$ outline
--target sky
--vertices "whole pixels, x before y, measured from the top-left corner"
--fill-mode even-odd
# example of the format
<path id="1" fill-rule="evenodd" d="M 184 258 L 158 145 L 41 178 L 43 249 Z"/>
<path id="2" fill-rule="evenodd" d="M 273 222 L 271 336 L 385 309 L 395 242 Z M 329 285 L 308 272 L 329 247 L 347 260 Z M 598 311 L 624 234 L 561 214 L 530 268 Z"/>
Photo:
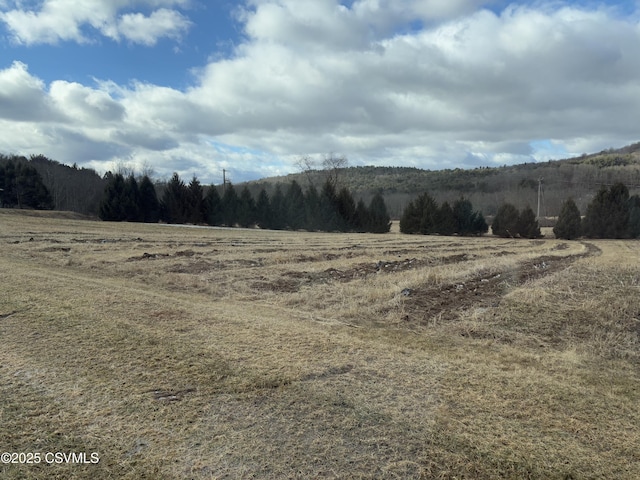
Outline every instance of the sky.
<path id="1" fill-rule="evenodd" d="M 318 163 L 331 154 L 346 157 L 351 165 L 406 166 L 430 169 L 490 167 L 565 158 L 637 142 L 640 105 L 640 1 L 620 1 L 386 0 L 0 0 L 0 154 L 43 155 L 66 164 L 93 168 L 101 174 L 123 168 L 152 172 L 155 179 L 169 178 L 174 171 L 187 181 L 195 175 L 203 183 L 221 183 L 223 168 L 231 181 L 238 182 L 297 172 L 301 157 Z"/>

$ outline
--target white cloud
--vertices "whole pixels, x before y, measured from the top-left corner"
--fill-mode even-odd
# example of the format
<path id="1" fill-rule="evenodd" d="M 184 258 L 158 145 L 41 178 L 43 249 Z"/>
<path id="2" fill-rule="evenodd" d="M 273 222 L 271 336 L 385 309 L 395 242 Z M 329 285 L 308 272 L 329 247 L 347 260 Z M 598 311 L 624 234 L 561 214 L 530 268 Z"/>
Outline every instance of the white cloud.
<path id="1" fill-rule="evenodd" d="M 92 41 L 96 32 L 118 41 L 124 39 L 132 43 L 139 43 L 145 45 L 153 45 L 161 38 L 179 38 L 191 27 L 188 19 L 175 9 L 161 8 L 187 5 L 188 0 L 44 0 L 38 10 L 21 8 L 23 2 L 15 2 L 15 8 L 2 7 L 0 14 L 0 21 L 4 22 L 11 33 L 15 42 L 26 45 L 43 44 L 54 44 L 66 41 L 84 43 Z M 144 9 L 155 8 L 148 16 L 138 12 L 120 14 L 120 10 L 127 10 L 136 7 Z"/>
<path id="2" fill-rule="evenodd" d="M 511 6 L 498 13 L 477 7 L 481 2 L 407 1 L 359 0 L 348 9 L 334 0 L 319 0 L 311 3 L 289 0 L 256 0 L 241 14 L 246 36 L 230 58 L 213 60 L 200 70 L 196 85 L 184 91 L 142 83 L 123 86 L 107 83 L 88 86 L 59 81 L 47 86 L 18 62 L 0 73 L 0 117 L 23 122 L 22 127 L 0 123 L 9 133 L 0 135 L 0 149 L 9 143 L 6 135 L 23 134 L 30 124 L 34 142 L 28 153 L 58 154 L 58 160 L 108 166 L 121 159 L 137 164 L 148 162 L 163 176 L 174 170 L 189 176 L 195 173 L 205 181 L 217 180 L 219 169 L 232 167 L 256 176 L 287 172 L 299 155 L 346 154 L 354 164 L 402 164 L 433 168 L 500 164 L 548 159 L 550 149 L 538 140 L 552 141 L 553 149 L 577 154 L 637 141 L 636 117 L 640 107 L 640 59 L 635 48 L 640 42 L 640 23 L 606 8 L 590 9 L 566 6 Z M 141 43 L 171 33 L 169 28 L 148 32 L 151 17 L 127 16 Z M 403 28 L 414 19 L 428 23 L 416 30 Z M 160 2 L 145 2 L 148 7 L 161 8 Z M 65 155 L 64 141 L 72 145 Z M 117 24 L 118 35 L 127 29 Z"/>
<path id="3" fill-rule="evenodd" d="M 52 82 L 49 92 L 49 96 L 60 112 L 68 118 L 68 122 L 80 123 L 86 126 L 91 125 L 100 126 L 104 128 L 105 124 L 121 121 L 124 114 L 124 107 L 118 102 L 110 97 L 107 92 L 93 89 L 80 84 L 61 81 Z"/>
<path id="4" fill-rule="evenodd" d="M 128 14 L 122 15 L 118 22 L 118 32 L 125 38 L 132 42 L 150 46 L 155 45 L 159 38 L 169 37 L 167 38 L 179 39 L 184 32 L 189 28 L 190 22 L 188 19 L 175 10 L 161 9 L 155 11 L 148 17 L 140 13 Z"/>
<path id="5" fill-rule="evenodd" d="M 12 121 L 29 121 L 56 120 L 60 118 L 44 90 L 44 82 L 37 78 L 31 76 L 28 72 L 27 66 L 23 63 L 15 61 L 10 67 L 0 71 L 0 119 Z"/>

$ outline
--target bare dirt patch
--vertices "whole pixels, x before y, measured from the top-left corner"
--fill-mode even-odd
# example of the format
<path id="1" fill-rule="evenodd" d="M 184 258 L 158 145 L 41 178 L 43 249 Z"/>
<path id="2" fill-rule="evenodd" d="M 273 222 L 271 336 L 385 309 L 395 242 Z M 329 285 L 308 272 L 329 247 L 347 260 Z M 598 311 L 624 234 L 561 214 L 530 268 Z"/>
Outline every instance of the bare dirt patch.
<path id="1" fill-rule="evenodd" d="M 523 262 L 516 267 L 507 271 L 484 273 L 459 283 L 451 283 L 439 286 L 418 287 L 414 289 L 408 289 L 402 292 L 406 298 L 402 306 L 404 313 L 403 320 L 410 325 L 427 325 L 444 321 L 452 321 L 459 318 L 460 312 L 468 310 L 473 307 L 478 308 L 495 308 L 499 307 L 502 297 L 510 291 L 527 283 L 558 272 L 566 268 L 577 260 L 586 256 L 597 255 L 601 252 L 594 244 L 584 243 L 587 248 L 586 253 L 563 257 L 547 255 Z"/>

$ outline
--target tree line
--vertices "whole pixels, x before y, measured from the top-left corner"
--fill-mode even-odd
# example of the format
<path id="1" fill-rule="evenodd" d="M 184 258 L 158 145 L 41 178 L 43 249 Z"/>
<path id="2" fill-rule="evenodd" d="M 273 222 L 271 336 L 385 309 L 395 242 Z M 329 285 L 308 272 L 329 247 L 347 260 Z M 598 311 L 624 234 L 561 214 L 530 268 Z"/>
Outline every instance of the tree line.
<path id="1" fill-rule="evenodd" d="M 582 216 L 574 200 L 570 198 L 565 201 L 553 230 L 556 238 L 571 240 L 582 237 L 593 238 L 640 238 L 640 195 L 630 196 L 627 186 L 622 183 L 617 183 L 609 187 L 602 186 L 587 207 L 585 215 Z M 401 233 L 409 233 L 451 235 L 481 235 L 489 231 L 482 213 L 473 210 L 470 200 L 460 198 L 452 207 L 446 202 L 439 206 L 431 195 L 424 193 L 408 204 L 403 212 L 400 222 Z M 539 223 L 533 210 L 528 206 L 520 210 L 510 203 L 502 203 L 491 222 L 492 233 L 497 236 L 515 238 L 537 238 L 542 237 Z"/>
<path id="2" fill-rule="evenodd" d="M 88 215 L 97 215 L 100 201 L 104 189 L 105 181 L 94 169 L 65 165 L 41 155 L 33 155 L 28 158 L 20 155 L 6 155 L 0 154 L 0 165 L 6 173 L 2 173 L 3 177 L 0 181 L 0 188 L 4 193 L 5 199 L 0 194 L 0 206 L 22 208 L 50 209 L 72 211 Z"/>
<path id="3" fill-rule="evenodd" d="M 400 221 L 400 232 L 410 234 L 430 234 L 451 235 L 455 234 L 462 235 L 482 235 L 488 231 L 488 225 L 482 213 L 474 210 L 471 202 L 464 198 L 457 199 L 452 206 L 446 201 L 439 205 L 429 193 L 423 193 L 407 205 L 402 214 Z"/>
<path id="4" fill-rule="evenodd" d="M 305 191 L 295 180 L 286 185 L 278 184 L 271 196 L 263 187 L 255 199 L 246 185 L 238 192 L 233 184 L 227 183 L 221 188 L 213 185 L 204 188 L 195 175 L 187 185 L 175 172 L 165 186 L 160 200 L 151 181 L 146 175 L 139 183 L 132 174 L 126 178 L 122 174 L 109 172 L 105 177 L 107 181 L 99 213 L 101 219 L 111 221 L 156 222 L 160 220 L 170 223 L 183 224 L 205 224 L 215 226 L 259 227 L 264 229 L 385 233 L 390 230 L 391 223 L 383 197 L 379 194 L 375 194 L 367 206 L 361 198 L 357 203 L 347 187 L 337 189 L 334 177 L 329 177 L 319 191 L 311 184 Z"/>
<path id="5" fill-rule="evenodd" d="M 575 239 L 583 236 L 589 238 L 614 238 L 618 239 L 631 238 L 640 238 L 640 195 L 630 196 L 628 188 L 623 183 L 617 183 L 609 187 L 602 186 L 587 207 L 584 217 L 582 217 L 578 208 L 573 199 L 567 199 L 563 205 L 557 222 L 553 230 L 556 237 L 566 239 Z"/>
<path id="6" fill-rule="evenodd" d="M 49 191 L 43 183 L 38 171 L 31 165 L 24 162 L 16 161 L 11 158 L 0 158 L 0 206 L 7 208 L 54 209 L 54 204 Z"/>

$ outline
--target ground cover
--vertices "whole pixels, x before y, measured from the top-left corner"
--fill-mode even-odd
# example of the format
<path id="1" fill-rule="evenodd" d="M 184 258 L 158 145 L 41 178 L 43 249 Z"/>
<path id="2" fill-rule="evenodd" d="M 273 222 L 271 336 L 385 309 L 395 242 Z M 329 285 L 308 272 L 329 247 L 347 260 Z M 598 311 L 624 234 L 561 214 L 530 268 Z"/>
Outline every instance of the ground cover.
<path id="1" fill-rule="evenodd" d="M 74 217 L 0 210 L 0 340 L 0 450 L 10 452 L 96 452 L 100 462 L 83 464 L 0 465 L 1 478 L 525 478 L 639 478 L 640 320 L 640 244 L 636 241 L 578 241 L 406 236 L 395 233 L 382 235 L 305 233 L 94 222 Z"/>

